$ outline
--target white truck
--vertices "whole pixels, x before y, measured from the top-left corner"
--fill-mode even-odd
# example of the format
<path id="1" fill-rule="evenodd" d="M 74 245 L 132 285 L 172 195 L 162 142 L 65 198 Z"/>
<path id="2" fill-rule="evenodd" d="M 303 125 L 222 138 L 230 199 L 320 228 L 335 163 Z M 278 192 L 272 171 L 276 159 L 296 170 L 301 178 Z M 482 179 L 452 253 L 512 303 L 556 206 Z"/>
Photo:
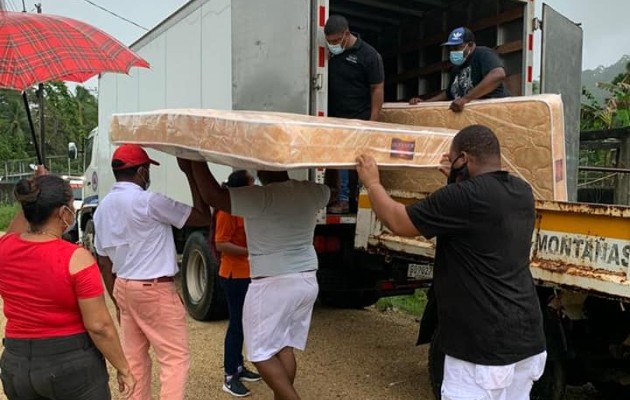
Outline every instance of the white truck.
<path id="1" fill-rule="evenodd" d="M 114 181 L 109 164 L 113 150 L 108 133 L 111 114 L 122 112 L 135 112 L 167 108 L 200 108 L 266 110 L 326 116 L 327 92 L 326 50 L 322 28 L 330 12 L 347 16 L 352 29 L 381 52 L 385 63 L 385 101 L 404 101 L 418 94 L 432 94 L 446 87 L 448 65 L 446 51 L 439 46 L 451 29 L 464 24 L 474 31 L 479 44 L 495 48 L 506 64 L 508 89 L 515 95 L 529 95 L 533 88 L 534 46 L 538 45 L 536 30 L 542 30 L 541 92 L 562 93 L 565 108 L 568 187 L 571 201 L 576 198 L 582 33 L 580 27 L 544 5 L 542 20 L 534 18 L 534 0 L 192 0 L 130 47 L 151 63 L 151 70 L 132 70 L 129 76 L 104 74 L 99 79 L 99 127 L 90 134 L 84 147 L 87 166 L 79 227 L 83 242 L 90 248 L 94 233 L 91 215 Z M 630 323 L 626 308 L 630 298 L 630 209 L 621 207 L 590 206 L 553 202 L 539 202 L 539 223 L 532 245 L 532 271 L 540 286 L 550 357 L 546 373 L 536 386 L 532 399 L 561 399 L 565 383 L 593 381 L 600 387 L 614 391 L 630 377 L 628 369 Z M 363 192 L 360 196 L 358 213 L 338 216 L 321 214 L 314 241 L 320 258 L 320 300 L 329 305 L 361 307 L 372 303 L 382 296 L 412 293 L 414 289 L 431 284 L 433 251 L 431 242 L 398 238 L 388 233 L 373 216 Z M 217 261 L 207 247 L 207 231 L 185 229 L 176 233 L 178 250 L 182 252 L 183 297 L 189 313 L 198 320 L 220 318 L 225 315 L 225 304 L 216 278 Z M 152 170 L 152 189 L 189 203 L 188 187 L 173 158 L 153 151 L 152 155 L 163 165 Z M 440 356 L 434 345 L 430 364 L 433 385 L 439 386 Z M 303 178 L 322 180 L 323 170 L 295 172 Z M 231 170 L 215 164 L 211 167 L 219 179 L 225 178 Z M 407 201 L 423 197 L 423 193 L 397 193 Z"/>
<path id="2" fill-rule="evenodd" d="M 533 91 L 534 46 L 542 45 L 541 92 L 562 93 L 565 110 L 568 184 L 571 200 L 575 200 L 578 154 L 582 31 L 579 27 L 544 4 L 542 21 L 534 17 L 534 0 L 300 0 L 282 1 L 260 0 L 191 0 L 130 47 L 150 62 L 151 70 L 133 69 L 129 75 L 104 74 L 99 79 L 99 126 L 86 140 L 84 155 L 90 163 L 85 173 L 85 191 L 79 221 L 80 235 L 86 246 L 91 247 L 94 233 L 92 214 L 113 183 L 110 162 L 113 147 L 109 140 L 109 121 L 112 114 L 170 108 L 202 108 L 280 111 L 325 116 L 327 107 L 327 52 L 323 36 L 323 26 L 329 14 L 338 13 L 347 17 L 352 29 L 382 54 L 385 68 L 385 101 L 405 101 L 414 95 L 436 93 L 446 86 L 449 66 L 446 50 L 439 46 L 452 28 L 465 25 L 475 32 L 478 44 L 495 48 L 504 61 L 508 77 L 506 83 L 513 95 L 529 95 Z M 322 213 L 316 231 L 315 244 L 320 260 L 320 301 L 331 305 L 357 307 L 373 304 L 380 296 L 407 294 L 430 283 L 432 267 L 432 244 L 398 239 L 382 229 L 363 202 L 357 214 L 329 215 Z M 216 278 L 217 261 L 207 246 L 207 230 L 184 230 L 176 232 L 177 249 L 183 253 L 182 267 L 183 297 L 190 316 L 201 320 L 221 318 L 225 315 L 225 302 Z M 157 152 L 151 153 L 163 165 L 152 170 L 152 189 L 190 203 L 189 189 L 173 158 Z M 576 281 L 572 275 L 540 269 L 535 275 L 553 295 L 558 287 L 582 287 L 592 281 Z M 556 387 L 564 387 L 565 363 L 558 361 L 545 376 L 539 398 L 560 398 Z M 322 180 L 323 170 L 294 172 L 303 178 Z M 552 241 L 562 239 L 546 236 L 537 241 L 543 250 L 553 249 Z M 224 179 L 231 171 L 226 167 L 211 165 L 218 179 Z M 603 289 L 603 293 L 618 298 L 630 295 L 625 288 L 619 293 Z M 552 355 L 551 360 L 565 360 L 567 351 L 558 356 Z M 433 376 L 438 376 L 439 365 L 433 363 Z M 540 43 L 536 30 L 542 30 Z"/>
<path id="3" fill-rule="evenodd" d="M 534 17 L 534 2 L 511 0 L 293 0 L 289 1 L 211 0 L 191 0 L 130 47 L 151 63 L 151 69 L 132 69 L 129 75 L 104 74 L 99 77 L 99 127 L 91 132 L 85 144 L 84 156 L 89 164 L 85 173 L 85 190 L 79 222 L 81 239 L 90 247 L 93 239 L 92 214 L 113 183 L 110 163 L 113 147 L 109 140 L 109 121 L 112 114 L 170 108 L 205 108 L 263 110 L 325 115 L 327 100 L 327 54 L 322 29 L 330 12 L 347 16 L 352 29 L 382 53 L 385 67 L 385 101 L 404 101 L 417 94 L 437 92 L 445 87 L 448 74 L 447 52 L 439 46 L 453 26 L 466 25 L 474 31 L 479 44 L 495 48 L 504 60 L 508 76 L 507 85 L 514 96 L 532 93 L 534 31 L 544 25 L 542 83 L 543 92 L 562 92 L 568 121 L 577 121 L 579 108 L 582 34 L 580 28 L 545 6 L 544 23 Z M 423 284 L 422 275 L 407 277 L 407 271 L 394 271 L 386 258 L 354 247 L 356 214 L 336 216 L 322 214 L 315 241 L 320 257 L 321 301 L 332 305 L 358 307 L 374 303 L 381 296 L 410 293 Z M 197 319 L 221 318 L 225 314 L 225 305 L 216 280 L 217 264 L 205 245 L 207 232 L 185 230 L 177 232 L 178 249 L 183 252 L 182 270 L 184 298 L 190 314 Z M 171 157 L 155 152 L 151 155 L 163 164 L 152 171 L 152 189 L 185 202 L 190 202 L 189 190 L 184 178 Z M 577 154 L 578 132 L 575 124 L 566 124 L 568 154 Z M 568 157 L 570 184 L 575 188 L 577 157 Z M 220 180 L 228 176 L 230 168 L 214 165 L 212 169 Z M 320 179 L 322 170 L 297 172 L 303 178 Z M 559 55 L 550 63 L 547 54 Z M 401 272 L 407 279 L 392 279 Z"/>

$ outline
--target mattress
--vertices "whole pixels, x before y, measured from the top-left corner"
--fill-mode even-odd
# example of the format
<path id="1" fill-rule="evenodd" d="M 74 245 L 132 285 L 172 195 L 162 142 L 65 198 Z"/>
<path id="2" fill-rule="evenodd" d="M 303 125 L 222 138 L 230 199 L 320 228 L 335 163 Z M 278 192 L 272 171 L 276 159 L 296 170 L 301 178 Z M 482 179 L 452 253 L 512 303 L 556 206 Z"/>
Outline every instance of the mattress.
<path id="1" fill-rule="evenodd" d="M 386 103 L 379 119 L 384 122 L 411 125 L 417 125 L 447 128 L 458 130 L 473 124 L 481 124 L 490 127 L 497 135 L 501 144 L 503 167 L 529 182 L 537 199 L 566 201 L 567 197 L 565 160 L 563 107 L 560 95 L 538 95 L 487 100 L 468 103 L 462 113 L 456 113 L 449 110 L 449 102 L 422 103 L 415 105 L 396 103 Z M 400 171 L 395 173 L 387 172 L 383 173 L 383 180 L 393 189 L 408 190 L 418 178 L 418 171 Z"/>
<path id="2" fill-rule="evenodd" d="M 444 184 L 445 178 L 436 171 L 442 154 L 448 150 L 456 131 L 443 128 L 432 128 L 343 119 L 325 118 L 294 114 L 244 111 L 221 111 L 205 109 L 180 109 L 113 115 L 110 125 L 110 133 L 113 144 L 135 143 L 177 156 L 194 160 L 203 160 L 239 168 L 263 170 L 285 170 L 317 167 L 354 169 L 356 157 L 363 153 L 372 154 L 383 169 L 415 169 L 423 171 L 414 183 L 432 191 Z"/>

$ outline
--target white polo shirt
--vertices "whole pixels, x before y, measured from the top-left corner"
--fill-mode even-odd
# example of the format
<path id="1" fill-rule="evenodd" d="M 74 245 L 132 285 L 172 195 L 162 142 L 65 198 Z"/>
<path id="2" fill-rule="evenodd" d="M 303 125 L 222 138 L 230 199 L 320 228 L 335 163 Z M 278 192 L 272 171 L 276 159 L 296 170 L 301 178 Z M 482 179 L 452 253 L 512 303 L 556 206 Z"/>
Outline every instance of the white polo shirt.
<path id="1" fill-rule="evenodd" d="M 94 216 L 95 232 L 95 248 L 99 255 L 109 257 L 113 264 L 113 271 L 119 278 L 141 280 L 175 275 L 178 270 L 172 225 L 181 230 L 190 215 L 192 208 L 160 194 L 146 191 L 136 184 L 128 182 L 118 182 L 100 203 Z"/>

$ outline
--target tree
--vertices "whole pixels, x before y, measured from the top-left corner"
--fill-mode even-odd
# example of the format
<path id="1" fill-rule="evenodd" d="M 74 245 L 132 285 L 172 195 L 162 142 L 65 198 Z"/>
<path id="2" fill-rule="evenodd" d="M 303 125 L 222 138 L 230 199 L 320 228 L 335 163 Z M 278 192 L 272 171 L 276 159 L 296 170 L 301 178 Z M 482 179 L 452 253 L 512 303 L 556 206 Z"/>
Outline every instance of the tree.
<path id="1" fill-rule="evenodd" d="M 77 86 L 74 92 L 61 82 L 44 83 L 44 94 L 45 100 L 44 117 L 46 132 L 46 152 L 48 156 L 62 156 L 59 165 L 53 165 L 53 170 L 65 170 L 67 163 L 65 156 L 68 142 L 80 143 L 97 124 L 98 117 L 96 96 L 82 86 Z M 31 140 L 31 133 L 27 121 L 23 101 L 19 92 L 7 90 L 0 90 L 0 160 L 35 158 L 35 150 Z M 30 89 L 27 92 L 37 135 L 39 132 L 39 108 L 35 99 L 34 91 Z"/>
<path id="2" fill-rule="evenodd" d="M 583 88 L 583 95 L 588 102 L 582 104 L 581 115 L 581 131 L 593 130 L 608 129 L 630 126 L 630 61 L 626 66 L 626 71 L 618 75 L 610 83 L 600 82 L 596 85 L 610 94 L 603 105 L 598 102 L 589 90 Z"/>

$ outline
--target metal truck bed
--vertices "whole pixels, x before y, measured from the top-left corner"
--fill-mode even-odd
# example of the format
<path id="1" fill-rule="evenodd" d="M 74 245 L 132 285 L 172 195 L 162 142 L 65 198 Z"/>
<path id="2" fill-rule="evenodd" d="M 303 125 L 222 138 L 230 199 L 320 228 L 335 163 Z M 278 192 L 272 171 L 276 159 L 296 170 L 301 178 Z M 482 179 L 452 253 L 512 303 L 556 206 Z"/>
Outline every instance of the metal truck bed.
<path id="1" fill-rule="evenodd" d="M 537 221 L 532 240 L 531 267 L 533 276 L 539 284 L 562 287 L 575 290 L 586 291 L 602 296 L 626 299 L 630 300 L 630 207 L 546 201 L 536 201 Z M 410 262 L 408 266 L 408 278 L 430 279 L 431 275 L 430 261 L 434 256 L 434 242 L 420 238 L 404 238 L 393 235 L 375 217 L 371 210 L 367 193 L 362 192 L 359 201 L 355 247 L 373 253 L 385 254 L 392 257 L 417 258 L 418 262 Z M 423 197 L 423 195 L 403 192 L 391 193 L 399 202 L 408 203 Z"/>

